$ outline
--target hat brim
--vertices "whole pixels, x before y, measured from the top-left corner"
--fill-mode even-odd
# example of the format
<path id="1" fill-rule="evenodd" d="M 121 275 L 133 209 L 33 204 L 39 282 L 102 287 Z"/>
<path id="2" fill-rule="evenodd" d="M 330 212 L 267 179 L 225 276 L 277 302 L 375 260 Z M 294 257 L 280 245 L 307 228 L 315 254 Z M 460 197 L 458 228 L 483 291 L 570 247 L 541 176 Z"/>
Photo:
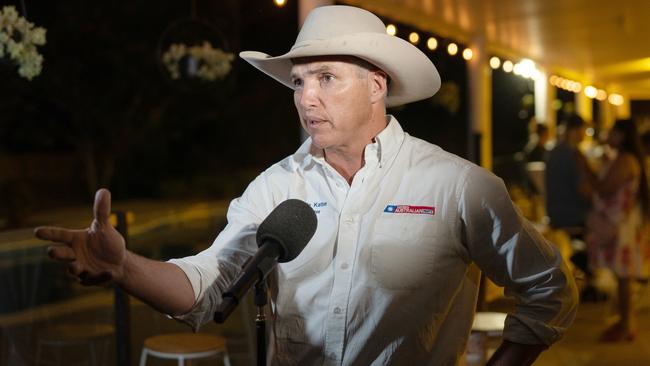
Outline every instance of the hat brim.
<path id="1" fill-rule="evenodd" d="M 294 89 L 289 76 L 293 65 L 291 59 L 302 57 L 336 55 L 346 55 L 358 57 L 365 60 L 378 67 L 388 74 L 391 80 L 385 106 L 390 107 L 397 106 L 431 97 L 439 90 L 441 82 L 440 77 L 435 67 L 429 58 L 415 46 L 398 37 L 376 33 L 358 33 L 324 40 L 310 40 L 297 44 L 286 54 L 274 57 L 264 53 L 255 51 L 242 51 L 239 56 L 261 71 L 288 87 Z"/>

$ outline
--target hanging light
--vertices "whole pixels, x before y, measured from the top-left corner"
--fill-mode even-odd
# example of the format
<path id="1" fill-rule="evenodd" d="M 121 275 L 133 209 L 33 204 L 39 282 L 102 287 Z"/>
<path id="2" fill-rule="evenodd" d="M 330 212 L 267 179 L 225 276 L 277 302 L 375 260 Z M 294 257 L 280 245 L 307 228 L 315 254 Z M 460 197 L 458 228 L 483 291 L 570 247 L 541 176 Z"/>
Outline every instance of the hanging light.
<path id="1" fill-rule="evenodd" d="M 624 98 L 622 95 L 614 93 L 613 93 L 609 95 L 608 99 L 609 103 L 614 104 L 612 105 L 618 106 L 622 105 L 624 102 Z"/>
<path id="2" fill-rule="evenodd" d="M 507 73 L 508 73 L 512 72 L 514 67 L 513 63 L 509 60 L 505 60 L 507 61 L 504 61 L 502 66 L 504 71 Z"/>
<path id="3" fill-rule="evenodd" d="M 429 50 L 435 50 L 438 46 L 438 41 L 433 37 L 429 37 L 427 41 L 427 46 Z"/>
<path id="4" fill-rule="evenodd" d="M 472 59 L 473 55 L 473 51 L 469 48 L 465 48 L 462 53 L 463 58 L 468 61 Z"/>
<path id="5" fill-rule="evenodd" d="M 397 32 L 397 30 L 396 26 L 392 24 L 388 24 L 386 27 L 386 32 L 388 35 L 395 36 Z"/>
<path id="6" fill-rule="evenodd" d="M 590 85 L 584 88 L 584 92 L 587 97 L 591 99 L 595 98 L 596 97 L 598 92 L 596 88 Z"/>
<path id="7" fill-rule="evenodd" d="M 453 56 L 457 54 L 458 50 L 458 46 L 454 43 L 450 43 L 447 48 L 449 55 Z"/>
<path id="8" fill-rule="evenodd" d="M 274 0 L 275 5 L 279 7 L 282 7 L 286 4 L 286 0 Z"/>
<path id="9" fill-rule="evenodd" d="M 490 58 L 489 63 L 492 69 L 497 69 L 499 68 L 501 64 L 501 60 L 498 57 L 494 56 Z"/>
<path id="10" fill-rule="evenodd" d="M 416 44 L 418 43 L 420 38 L 418 33 L 414 32 L 411 32 L 409 35 L 409 40 L 412 44 Z"/>

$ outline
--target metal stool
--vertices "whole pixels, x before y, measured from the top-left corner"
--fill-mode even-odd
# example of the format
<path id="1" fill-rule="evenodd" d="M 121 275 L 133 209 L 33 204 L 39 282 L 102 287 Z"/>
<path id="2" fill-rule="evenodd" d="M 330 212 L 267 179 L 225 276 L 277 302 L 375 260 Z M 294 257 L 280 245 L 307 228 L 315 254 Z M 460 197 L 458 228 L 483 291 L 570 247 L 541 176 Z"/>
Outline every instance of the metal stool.
<path id="1" fill-rule="evenodd" d="M 37 343 L 36 358 L 36 365 L 48 364 L 51 365 L 71 365 L 67 360 L 64 364 L 63 353 L 62 355 L 63 348 L 72 347 L 87 346 L 89 355 L 89 364 L 95 366 L 99 366 L 96 348 L 96 343 L 100 341 L 107 343 L 109 339 L 114 333 L 114 326 L 107 324 L 60 324 L 46 329 L 40 333 Z M 45 348 L 56 348 L 56 360 L 48 359 L 45 361 L 41 359 Z"/>
<path id="2" fill-rule="evenodd" d="M 174 359 L 178 360 L 178 365 L 183 366 L 186 360 L 209 358 L 222 354 L 224 366 L 230 366 L 230 362 L 226 346 L 226 342 L 225 338 L 203 333 L 174 333 L 154 336 L 145 339 L 143 348 L 141 353 L 140 366 L 145 366 L 148 355 L 164 359 Z"/>

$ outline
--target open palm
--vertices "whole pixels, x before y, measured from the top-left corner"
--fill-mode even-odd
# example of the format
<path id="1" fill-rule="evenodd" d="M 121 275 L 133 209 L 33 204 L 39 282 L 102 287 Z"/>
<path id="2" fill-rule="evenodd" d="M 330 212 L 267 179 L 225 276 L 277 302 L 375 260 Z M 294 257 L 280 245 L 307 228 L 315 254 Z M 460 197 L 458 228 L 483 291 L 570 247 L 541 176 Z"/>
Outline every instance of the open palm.
<path id="1" fill-rule="evenodd" d="M 67 263 L 69 272 L 78 278 L 83 285 L 94 285 L 121 278 L 123 274 L 124 263 L 126 252 L 124 239 L 110 223 L 111 200 L 109 190 L 101 189 L 96 192 L 94 207 L 94 218 L 89 228 L 78 230 L 73 230 L 57 227 L 40 227 L 35 230 L 35 235 L 40 239 L 53 241 L 58 244 L 48 247 L 48 254 L 54 259 Z"/>

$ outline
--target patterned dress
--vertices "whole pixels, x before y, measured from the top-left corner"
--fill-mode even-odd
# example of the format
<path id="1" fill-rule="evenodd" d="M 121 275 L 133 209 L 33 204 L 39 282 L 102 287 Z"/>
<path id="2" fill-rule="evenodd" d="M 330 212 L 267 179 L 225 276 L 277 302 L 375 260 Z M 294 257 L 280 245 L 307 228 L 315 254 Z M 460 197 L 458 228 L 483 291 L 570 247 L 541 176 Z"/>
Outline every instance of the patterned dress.
<path id="1" fill-rule="evenodd" d="M 620 278 L 647 278 L 649 274 L 650 254 L 647 231 L 647 225 L 643 225 L 644 221 L 638 196 L 639 179 L 633 179 L 622 186 L 612 197 L 605 199 L 595 194 L 593 202 L 593 208 L 587 219 L 587 233 L 586 240 L 589 252 L 590 264 L 592 268 L 604 267 L 610 269 Z"/>

